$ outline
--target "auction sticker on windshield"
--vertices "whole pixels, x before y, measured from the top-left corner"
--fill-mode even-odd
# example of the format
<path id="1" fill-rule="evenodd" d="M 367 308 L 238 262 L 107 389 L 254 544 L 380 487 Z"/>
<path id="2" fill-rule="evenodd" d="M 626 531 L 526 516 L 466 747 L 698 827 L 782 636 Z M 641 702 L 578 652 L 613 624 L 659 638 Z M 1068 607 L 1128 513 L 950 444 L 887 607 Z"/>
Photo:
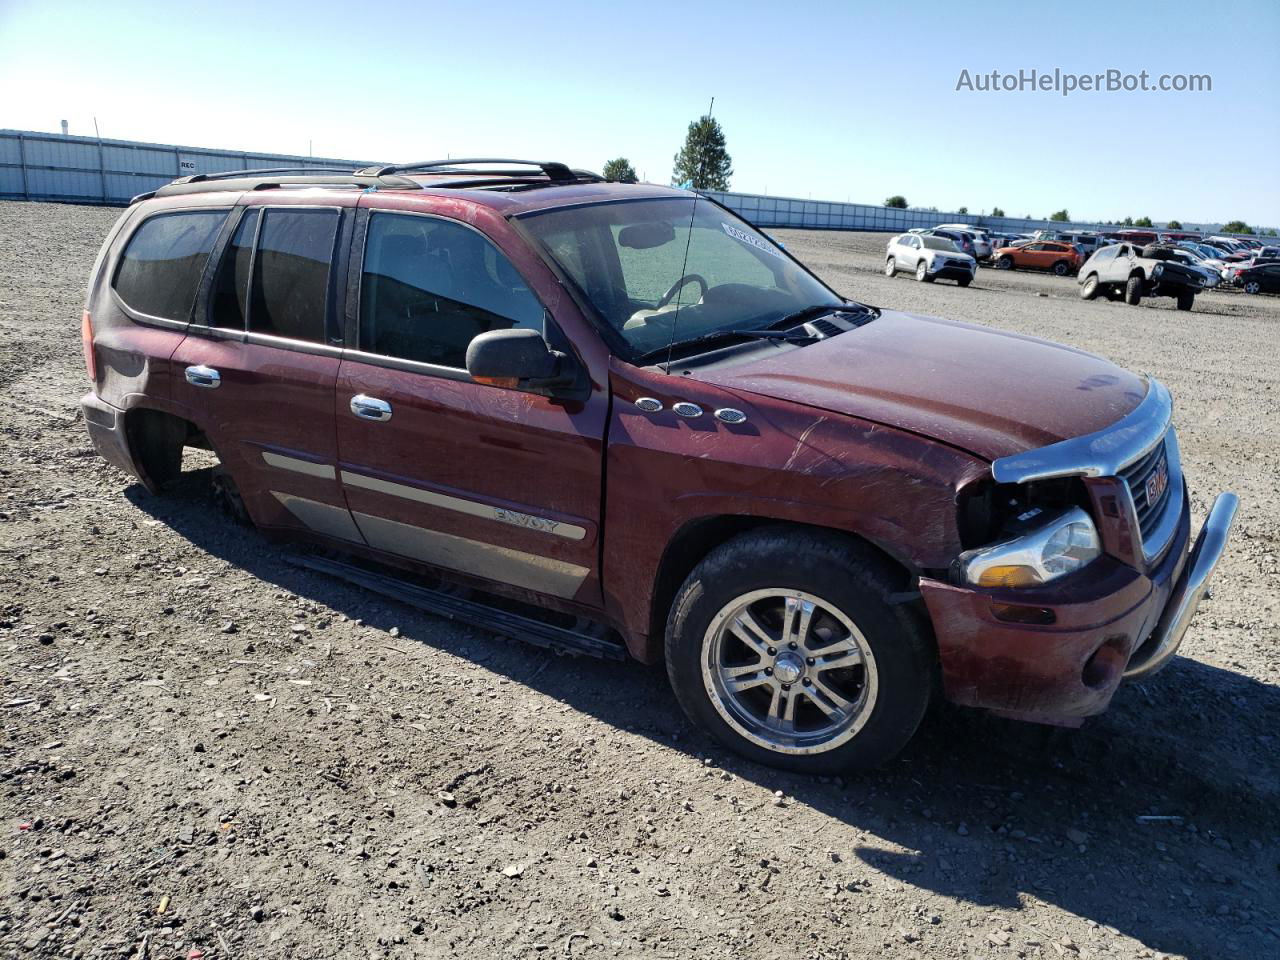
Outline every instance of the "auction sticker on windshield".
<path id="1" fill-rule="evenodd" d="M 782 254 L 776 249 L 759 238 L 753 236 L 742 230 L 722 221 L 721 226 L 728 235 L 740 241 L 782 259 Z"/>

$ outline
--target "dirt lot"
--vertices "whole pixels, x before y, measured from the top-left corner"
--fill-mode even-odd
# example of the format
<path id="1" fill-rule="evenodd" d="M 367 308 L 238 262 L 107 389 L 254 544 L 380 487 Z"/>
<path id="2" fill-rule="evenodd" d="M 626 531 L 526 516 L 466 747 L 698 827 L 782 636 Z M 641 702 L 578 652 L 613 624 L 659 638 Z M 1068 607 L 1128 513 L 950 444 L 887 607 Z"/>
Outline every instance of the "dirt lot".
<path id="1" fill-rule="evenodd" d="M 200 471 L 174 497 L 154 499 L 92 455 L 75 401 L 86 388 L 78 334 L 83 281 L 115 210 L 0 202 L 0 721 L 0 954 L 9 957 L 523 957 L 1137 957 L 1256 958 L 1280 955 L 1280 493 L 1280 300 L 1223 293 L 1200 297 L 1194 312 L 1077 300 L 1074 281 L 984 270 L 970 289 L 879 276 L 883 236 L 778 231 L 784 242 L 845 293 L 881 305 L 985 323 L 1069 342 L 1159 376 L 1173 389 L 1196 517 L 1216 491 L 1234 488 L 1243 498 L 1236 537 L 1180 659 L 1153 681 L 1123 689 L 1110 712 L 1079 731 L 1050 731 L 940 707 L 906 755 L 879 774 L 848 781 L 784 776 L 726 755 L 686 725 L 659 669 L 563 659 L 409 610 L 288 564 L 288 551 L 226 521 L 204 495 Z"/>

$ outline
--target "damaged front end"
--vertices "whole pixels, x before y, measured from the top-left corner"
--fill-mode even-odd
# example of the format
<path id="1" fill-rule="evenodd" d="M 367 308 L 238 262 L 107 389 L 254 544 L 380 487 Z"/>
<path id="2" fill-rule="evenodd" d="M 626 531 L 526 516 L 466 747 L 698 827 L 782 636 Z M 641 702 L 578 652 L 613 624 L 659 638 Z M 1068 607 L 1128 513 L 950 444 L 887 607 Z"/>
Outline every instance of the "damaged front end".
<path id="1" fill-rule="evenodd" d="M 1153 674 L 1173 657 L 1226 544 L 1237 498 L 1223 493 L 1189 555 L 1190 520 L 1168 390 L 1151 379 L 1145 399 L 1129 414 L 1105 430 L 995 461 L 990 475 L 961 493 L 959 522 L 964 549 L 943 579 L 921 578 L 921 590 L 937 636 L 945 694 L 951 701 L 1025 719 L 1073 726 L 1106 708 L 1123 678 Z"/>

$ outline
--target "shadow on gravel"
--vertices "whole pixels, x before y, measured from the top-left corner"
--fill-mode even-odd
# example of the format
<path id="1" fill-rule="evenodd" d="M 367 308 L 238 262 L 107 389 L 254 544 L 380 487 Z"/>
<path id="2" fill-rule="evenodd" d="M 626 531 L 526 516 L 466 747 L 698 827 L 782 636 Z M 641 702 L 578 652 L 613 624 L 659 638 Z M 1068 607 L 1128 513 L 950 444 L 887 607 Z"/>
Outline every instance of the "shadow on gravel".
<path id="1" fill-rule="evenodd" d="M 1200 958 L 1280 956 L 1280 878 L 1280 688 L 1182 657 L 1151 682 L 1122 689 L 1109 711 L 1075 732 L 1017 723 L 943 705 L 933 710 L 908 750 L 883 771 L 851 779 L 795 777 L 744 761 L 688 727 L 660 669 L 563 657 L 546 669 L 547 652 L 473 630 L 461 641 L 455 626 L 288 562 L 288 548 L 268 546 L 257 532 L 232 524 L 208 499 L 208 471 L 194 471 L 169 497 L 153 498 L 135 484 L 125 494 L 136 506 L 211 554 L 265 581 L 382 629 L 399 626 L 401 638 L 467 655 L 487 668 L 614 726 L 644 735 L 670 749 L 710 759 L 716 766 L 870 835 L 860 848 L 837 850 L 909 885 L 960 901 L 1006 908 L 1031 907 L 1037 899 L 1137 939 L 1152 949 Z M 1009 935 L 1012 945 L 1058 939 L 1026 909 L 1024 928 Z M 810 862 L 835 845 L 820 836 L 796 836 Z"/>

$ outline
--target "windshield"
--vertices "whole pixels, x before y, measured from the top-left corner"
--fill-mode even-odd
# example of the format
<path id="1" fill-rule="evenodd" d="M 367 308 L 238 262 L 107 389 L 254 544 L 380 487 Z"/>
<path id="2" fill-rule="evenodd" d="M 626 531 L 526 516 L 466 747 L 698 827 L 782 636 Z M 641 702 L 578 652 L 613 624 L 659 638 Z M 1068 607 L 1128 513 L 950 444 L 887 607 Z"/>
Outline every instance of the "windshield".
<path id="1" fill-rule="evenodd" d="M 727 211 L 705 200 L 677 197 L 611 202 L 540 211 L 520 219 L 586 296 L 609 327 L 617 333 L 636 357 L 682 342 L 724 330 L 767 327 L 788 316 L 813 307 L 840 307 L 846 303 L 787 255 L 775 243 Z"/>
<path id="2" fill-rule="evenodd" d="M 954 242 L 943 237 L 931 236 L 926 236 L 922 238 L 926 247 L 930 249 L 952 252 L 958 252 L 959 249 Z"/>

